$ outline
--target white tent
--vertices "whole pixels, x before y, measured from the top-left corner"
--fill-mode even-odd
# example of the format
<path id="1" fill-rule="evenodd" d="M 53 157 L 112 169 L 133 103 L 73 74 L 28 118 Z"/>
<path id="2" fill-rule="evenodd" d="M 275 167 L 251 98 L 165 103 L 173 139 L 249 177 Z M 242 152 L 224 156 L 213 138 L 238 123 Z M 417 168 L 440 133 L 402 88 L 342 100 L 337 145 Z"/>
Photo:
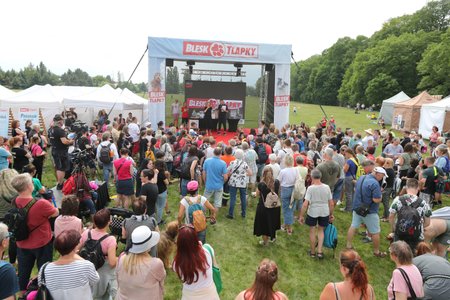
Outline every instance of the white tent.
<path id="1" fill-rule="evenodd" d="M 15 92 L 7 88 L 0 85 L 0 101 L 7 98 L 12 97 L 16 94 Z"/>
<path id="2" fill-rule="evenodd" d="M 450 96 L 449 96 L 439 101 L 434 103 L 426 104 L 422 105 L 421 110 L 420 120 L 419 127 L 419 132 L 424 138 L 428 139 L 432 131 L 432 126 L 438 126 L 439 131 L 446 132 L 450 130 Z"/>
<path id="3" fill-rule="evenodd" d="M 410 99 L 411 98 L 402 91 L 397 94 L 388 99 L 387 99 L 382 102 L 382 106 L 380 112 L 380 117 L 383 117 L 385 124 L 391 124 L 393 115 L 394 107 L 395 103 L 397 103 L 405 101 Z"/>

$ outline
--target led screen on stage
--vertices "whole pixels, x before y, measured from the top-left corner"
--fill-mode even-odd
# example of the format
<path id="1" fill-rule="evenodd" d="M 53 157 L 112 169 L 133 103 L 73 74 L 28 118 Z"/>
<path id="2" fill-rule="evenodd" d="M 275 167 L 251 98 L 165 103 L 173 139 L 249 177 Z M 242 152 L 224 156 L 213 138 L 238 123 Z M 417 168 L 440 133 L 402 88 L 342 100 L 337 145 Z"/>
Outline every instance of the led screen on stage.
<path id="1" fill-rule="evenodd" d="M 208 81 L 201 81 L 187 80 L 185 83 L 185 99 L 187 102 L 189 113 L 189 119 L 202 119 L 204 115 L 204 110 L 208 101 L 211 101 L 213 109 L 212 118 L 217 120 L 218 116 L 218 107 L 220 100 L 224 100 L 228 107 L 228 111 L 227 119 L 239 120 L 245 118 L 245 107 L 246 83 L 242 82 L 230 82 Z"/>

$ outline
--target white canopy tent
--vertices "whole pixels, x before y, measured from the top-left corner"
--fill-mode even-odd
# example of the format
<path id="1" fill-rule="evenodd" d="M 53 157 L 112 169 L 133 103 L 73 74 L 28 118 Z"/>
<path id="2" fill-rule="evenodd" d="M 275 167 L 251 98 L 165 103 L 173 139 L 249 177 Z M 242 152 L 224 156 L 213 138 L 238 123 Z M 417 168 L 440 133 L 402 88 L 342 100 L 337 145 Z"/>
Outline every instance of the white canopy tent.
<path id="1" fill-rule="evenodd" d="M 428 139 L 432 131 L 432 126 L 438 126 L 439 131 L 446 132 L 450 130 L 450 96 L 449 96 L 439 101 L 434 103 L 426 104 L 422 105 L 421 110 L 419 128 L 419 132 L 423 137 Z"/>
<path id="2" fill-rule="evenodd" d="M 395 103 L 399 103 L 411 99 L 411 98 L 402 91 L 397 94 L 387 99 L 382 102 L 382 106 L 380 112 L 380 117 L 383 117 L 385 124 L 391 124 L 392 122 L 394 107 Z"/>
<path id="3" fill-rule="evenodd" d="M 0 101 L 10 97 L 13 97 L 16 93 L 13 91 L 7 88 L 0 85 Z"/>

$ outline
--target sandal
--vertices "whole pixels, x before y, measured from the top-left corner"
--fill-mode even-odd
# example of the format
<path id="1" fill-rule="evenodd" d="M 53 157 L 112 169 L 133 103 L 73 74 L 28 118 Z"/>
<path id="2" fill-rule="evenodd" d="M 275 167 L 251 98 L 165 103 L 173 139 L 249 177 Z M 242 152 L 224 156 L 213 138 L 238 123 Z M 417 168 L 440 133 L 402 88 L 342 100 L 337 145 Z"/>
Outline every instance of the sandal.
<path id="1" fill-rule="evenodd" d="M 309 249 L 308 253 L 311 258 L 315 258 L 316 256 L 316 254 L 311 252 Z"/>
<path id="2" fill-rule="evenodd" d="M 373 253 L 374 256 L 379 258 L 383 258 L 387 256 L 387 253 L 385 252 L 381 252 L 381 251 L 377 253 Z"/>
<path id="3" fill-rule="evenodd" d="M 324 254 L 322 253 L 317 253 L 318 260 L 319 259 L 323 259 L 324 258 Z"/>
<path id="4" fill-rule="evenodd" d="M 259 243 L 259 245 L 266 246 L 268 246 L 268 243 L 265 243 L 264 240 L 260 240 Z"/>

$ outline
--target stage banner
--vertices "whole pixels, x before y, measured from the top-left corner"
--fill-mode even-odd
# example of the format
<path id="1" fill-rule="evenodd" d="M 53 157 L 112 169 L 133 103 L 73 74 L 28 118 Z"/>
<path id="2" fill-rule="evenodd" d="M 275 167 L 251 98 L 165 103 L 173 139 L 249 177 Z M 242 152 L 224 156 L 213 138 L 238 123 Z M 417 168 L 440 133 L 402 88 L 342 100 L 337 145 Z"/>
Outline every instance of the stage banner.
<path id="1" fill-rule="evenodd" d="M 25 129 L 25 123 L 27 120 L 31 120 L 32 124 L 40 124 L 39 121 L 39 109 L 35 108 L 20 108 L 19 111 L 19 115 L 18 119 L 20 122 L 20 127 L 23 129 Z"/>
<path id="2" fill-rule="evenodd" d="M 275 77 L 274 110 L 274 123 L 276 128 L 280 128 L 289 122 L 289 115 L 290 93 L 290 64 L 275 64 Z"/>
<path id="3" fill-rule="evenodd" d="M 165 87 L 165 59 L 153 57 L 149 56 L 149 94 L 148 117 L 153 129 L 157 128 L 157 123 L 162 120 L 165 124 L 165 98 L 166 94 Z"/>
<path id="4" fill-rule="evenodd" d="M 204 110 L 208 102 L 211 101 L 213 110 L 212 115 L 213 120 L 218 118 L 218 106 L 220 103 L 220 99 L 208 98 L 188 98 L 186 99 L 189 112 L 189 119 L 203 119 L 204 115 Z M 228 107 L 228 119 L 244 119 L 244 104 L 242 100 L 233 100 L 223 99 L 225 103 Z"/>
<path id="5" fill-rule="evenodd" d="M 5 137 L 11 136 L 10 135 L 9 131 L 8 133 L 9 123 L 9 113 L 8 109 L 0 109 L 0 136 Z"/>

